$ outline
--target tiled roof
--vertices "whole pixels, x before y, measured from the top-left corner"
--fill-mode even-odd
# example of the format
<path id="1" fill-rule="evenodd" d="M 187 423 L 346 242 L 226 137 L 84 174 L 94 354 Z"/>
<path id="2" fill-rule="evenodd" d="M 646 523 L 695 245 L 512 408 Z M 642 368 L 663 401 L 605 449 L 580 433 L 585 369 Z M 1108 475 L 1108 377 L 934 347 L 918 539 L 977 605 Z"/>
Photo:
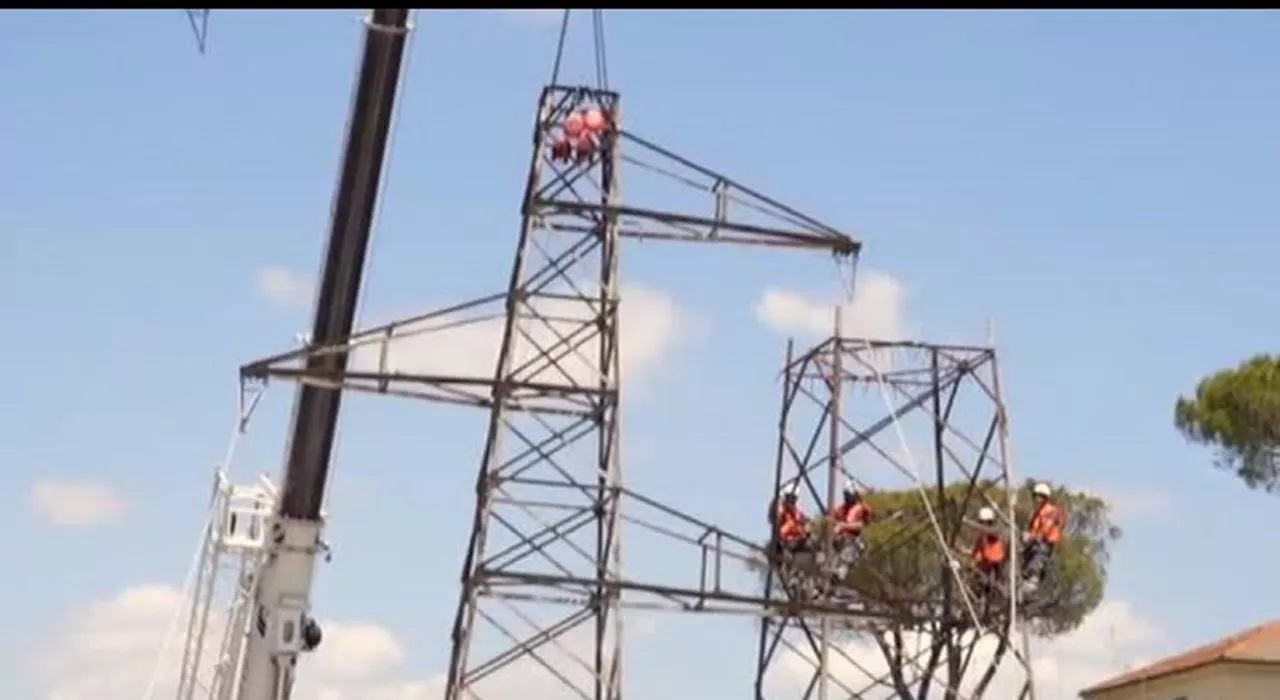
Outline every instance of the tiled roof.
<path id="1" fill-rule="evenodd" d="M 1216 662 L 1227 661 L 1268 662 L 1280 663 L 1280 620 L 1257 626 L 1195 649 L 1159 660 L 1145 667 L 1127 672 L 1081 691 L 1082 696 L 1089 696 L 1098 692 L 1187 671 Z"/>

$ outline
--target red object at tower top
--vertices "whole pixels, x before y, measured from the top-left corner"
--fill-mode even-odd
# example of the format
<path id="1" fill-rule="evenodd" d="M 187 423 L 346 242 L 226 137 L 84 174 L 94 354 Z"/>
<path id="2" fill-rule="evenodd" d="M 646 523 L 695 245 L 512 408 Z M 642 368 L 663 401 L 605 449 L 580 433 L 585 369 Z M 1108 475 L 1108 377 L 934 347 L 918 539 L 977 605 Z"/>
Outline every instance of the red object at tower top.
<path id="1" fill-rule="evenodd" d="M 579 136 L 584 131 L 584 119 L 581 113 L 575 111 L 567 116 L 564 122 L 563 127 L 565 134 L 571 138 Z"/>

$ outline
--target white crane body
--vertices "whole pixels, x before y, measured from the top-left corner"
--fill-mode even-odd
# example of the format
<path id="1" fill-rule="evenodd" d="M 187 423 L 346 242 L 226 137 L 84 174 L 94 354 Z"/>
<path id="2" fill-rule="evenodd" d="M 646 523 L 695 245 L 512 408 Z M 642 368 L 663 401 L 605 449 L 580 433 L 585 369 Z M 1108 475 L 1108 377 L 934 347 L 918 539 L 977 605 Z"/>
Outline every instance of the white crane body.
<path id="1" fill-rule="evenodd" d="M 290 700 L 300 655 L 317 648 L 323 637 L 312 613 L 311 594 L 317 556 L 326 548 L 322 537 L 325 519 L 322 511 L 341 401 L 341 390 L 303 382 L 298 388 L 293 414 L 291 435 L 279 488 L 262 493 L 253 514 L 261 526 L 252 542 L 236 540 L 223 530 L 234 520 L 230 505 L 234 491 L 220 474 L 214 508 L 194 592 L 177 700 Z M 343 343 L 352 333 L 399 84 L 411 9 L 372 9 L 366 19 L 362 57 L 348 122 L 345 148 L 332 207 L 332 217 L 311 330 L 306 336 L 308 349 Z M 239 573 L 225 637 L 206 683 L 199 679 L 211 665 L 202 663 L 215 586 L 205 572 L 206 565 L 212 569 L 238 551 Z M 340 376 L 346 371 L 347 353 L 318 351 L 306 354 L 306 370 L 321 375 Z"/>

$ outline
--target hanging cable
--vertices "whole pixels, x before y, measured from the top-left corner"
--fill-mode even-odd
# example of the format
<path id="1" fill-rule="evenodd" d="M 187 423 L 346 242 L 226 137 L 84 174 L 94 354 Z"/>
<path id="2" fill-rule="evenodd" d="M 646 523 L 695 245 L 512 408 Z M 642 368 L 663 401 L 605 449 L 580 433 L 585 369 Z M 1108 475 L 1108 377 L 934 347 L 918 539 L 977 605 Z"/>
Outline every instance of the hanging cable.
<path id="1" fill-rule="evenodd" d="M 607 53 L 603 13 L 603 9 L 592 9 L 591 14 L 592 24 L 593 58 L 596 88 L 602 90 L 609 90 Z M 549 84 L 558 86 L 567 44 L 568 32 L 572 10 L 565 9 L 562 15 Z"/>
<path id="2" fill-rule="evenodd" d="M 565 9 L 563 12 L 556 49 L 554 56 L 553 66 L 549 84 L 554 85 L 558 84 L 559 76 L 565 49 L 571 9 Z"/>
<path id="3" fill-rule="evenodd" d="M 953 573 L 958 574 L 962 568 L 949 546 L 943 529 L 926 491 L 903 427 L 894 410 L 887 388 L 887 381 L 872 361 L 869 366 L 874 375 L 882 400 L 891 417 L 893 426 L 905 459 L 908 473 L 914 480 L 932 529 L 937 538 L 938 544 L 949 567 Z M 983 632 L 985 628 L 977 614 L 975 605 L 967 585 L 957 576 L 958 589 L 967 612 L 979 633 Z M 870 343 L 864 339 L 863 346 L 870 356 L 874 353 Z"/>
<path id="4" fill-rule="evenodd" d="M 185 603 L 195 604 L 195 597 L 199 589 L 198 578 L 200 574 L 200 565 L 206 552 L 209 539 L 218 536 L 212 530 L 217 524 L 220 491 L 224 477 L 229 471 L 236 458 L 238 447 L 247 428 L 247 423 L 259 404 L 262 394 L 256 393 L 246 400 L 242 387 L 235 426 L 222 459 L 214 473 L 215 486 L 210 508 L 200 532 L 200 537 L 186 576 L 179 603 L 176 607 L 157 655 L 157 659 L 142 697 L 147 700 L 153 697 L 160 682 L 161 672 L 169 651 L 180 627 L 183 613 L 194 614 L 186 609 Z M 192 633 L 193 627 L 188 624 L 187 635 Z"/>
<path id="5" fill-rule="evenodd" d="M 180 595 L 157 653 L 156 661 L 142 696 L 143 700 L 152 700 L 160 683 L 163 669 L 168 662 L 167 658 L 181 624 L 181 619 L 187 611 L 187 603 L 193 598 L 198 587 L 199 570 L 207 538 L 211 536 L 210 529 L 214 523 L 215 513 L 211 510 L 200 532 L 200 538 L 189 566 Z"/>
<path id="6" fill-rule="evenodd" d="M 874 357 L 875 351 L 867 340 L 863 339 L 863 348 L 868 354 L 868 366 L 874 375 L 875 382 L 884 403 L 905 458 L 907 471 L 914 481 L 931 526 L 948 566 L 952 572 L 958 574 L 962 567 L 951 551 L 944 532 L 925 489 L 903 426 L 892 406 L 887 387 L 887 381 L 875 363 Z M 986 629 L 977 615 L 976 607 L 967 585 L 963 581 L 957 580 L 962 601 L 970 618 L 980 634 Z M 849 267 L 850 275 L 845 278 L 843 266 L 838 266 L 845 289 L 846 297 L 842 305 L 851 306 L 855 298 L 853 267 Z"/>
<path id="7" fill-rule="evenodd" d="M 609 90 L 607 56 L 603 9 L 593 9 L 593 18 L 594 55 L 596 74 L 597 88 L 603 90 Z"/>

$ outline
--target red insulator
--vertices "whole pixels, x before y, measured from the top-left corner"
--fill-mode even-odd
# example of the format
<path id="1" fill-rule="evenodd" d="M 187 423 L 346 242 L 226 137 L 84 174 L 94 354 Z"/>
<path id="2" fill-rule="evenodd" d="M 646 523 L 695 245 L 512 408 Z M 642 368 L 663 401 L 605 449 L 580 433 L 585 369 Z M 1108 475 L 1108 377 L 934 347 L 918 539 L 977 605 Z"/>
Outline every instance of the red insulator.
<path id="1" fill-rule="evenodd" d="M 578 112 L 573 112 L 564 120 L 563 129 L 566 135 L 571 138 L 575 138 L 583 132 L 584 126 L 584 120 L 582 114 Z"/>
<path id="2" fill-rule="evenodd" d="M 584 134 L 578 138 L 576 144 L 577 156 L 578 160 L 583 161 L 589 160 L 594 154 L 596 147 L 595 139 L 589 134 Z"/>
<path id="3" fill-rule="evenodd" d="M 592 133 L 601 133 L 605 131 L 608 126 L 604 115 L 602 111 L 598 109 L 591 109 L 585 113 L 583 120 L 585 128 Z"/>

